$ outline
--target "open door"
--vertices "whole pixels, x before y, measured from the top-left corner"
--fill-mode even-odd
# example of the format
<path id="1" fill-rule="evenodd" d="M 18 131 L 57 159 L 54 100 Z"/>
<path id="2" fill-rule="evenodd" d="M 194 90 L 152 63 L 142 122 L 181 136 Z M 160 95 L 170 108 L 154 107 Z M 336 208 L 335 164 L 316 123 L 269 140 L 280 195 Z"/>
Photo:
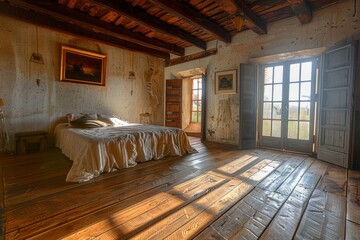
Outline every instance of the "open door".
<path id="1" fill-rule="evenodd" d="M 319 107 L 319 122 L 318 126 L 319 131 L 318 138 L 318 158 L 325 161 L 348 168 L 349 166 L 349 156 L 352 133 L 351 123 L 353 116 L 353 100 L 355 69 L 354 70 L 355 63 L 356 43 L 352 43 L 337 48 L 328 50 L 323 54 L 322 61 L 321 75 L 319 93 L 320 98 Z"/>
<path id="2" fill-rule="evenodd" d="M 170 80 L 166 80 L 166 91 L 165 122 L 165 126 L 169 127 L 173 127 L 182 128 L 182 80 L 180 79 L 168 79 Z"/>

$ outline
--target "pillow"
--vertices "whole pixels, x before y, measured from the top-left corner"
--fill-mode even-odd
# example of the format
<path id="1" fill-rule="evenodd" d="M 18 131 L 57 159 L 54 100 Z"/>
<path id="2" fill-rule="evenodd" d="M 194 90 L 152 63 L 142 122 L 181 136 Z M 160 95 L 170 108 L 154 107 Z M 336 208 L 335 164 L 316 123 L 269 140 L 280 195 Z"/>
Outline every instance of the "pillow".
<path id="1" fill-rule="evenodd" d="M 128 123 L 130 122 L 121 119 L 114 115 L 97 114 L 98 120 L 102 121 L 108 124 L 110 125 L 108 126 L 122 126 L 130 124 Z"/>
<path id="2" fill-rule="evenodd" d="M 68 113 L 67 115 L 66 113 L 66 117 L 69 124 L 70 122 L 75 120 L 81 117 L 83 115 L 76 115 L 72 113 Z"/>
<path id="3" fill-rule="evenodd" d="M 77 119 L 70 122 L 71 126 L 81 128 L 86 128 L 103 127 L 108 126 L 108 124 L 100 120 L 98 120 L 96 115 L 92 114 L 86 114 L 81 117 Z"/>
<path id="4" fill-rule="evenodd" d="M 79 114 L 70 113 L 66 114 L 66 117 L 68 121 L 68 123 L 72 123 L 71 122 L 76 120 L 86 115 L 87 115 L 93 118 L 93 119 L 97 119 L 97 114 L 95 113 L 89 114 L 81 113 Z"/>

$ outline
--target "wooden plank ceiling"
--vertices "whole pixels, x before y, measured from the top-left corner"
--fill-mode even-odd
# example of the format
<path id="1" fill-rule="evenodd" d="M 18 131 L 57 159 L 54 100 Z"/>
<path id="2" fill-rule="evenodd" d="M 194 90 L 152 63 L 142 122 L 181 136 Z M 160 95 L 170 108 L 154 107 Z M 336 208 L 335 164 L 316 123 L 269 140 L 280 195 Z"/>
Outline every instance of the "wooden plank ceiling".
<path id="1" fill-rule="evenodd" d="M 266 34 L 268 23 L 290 17 L 297 16 L 301 24 L 305 24 L 311 21 L 313 11 L 339 1 L 335 0 L 35 0 L 0 0 L 0 13 L 59 31 L 104 43 L 128 50 L 140 52 L 166 59 L 172 54 L 183 56 L 185 47 L 195 46 L 205 51 L 207 42 L 214 40 L 230 43 L 233 35 L 240 31 L 251 30 L 258 34 Z M 233 20 L 240 16 L 245 16 L 245 22 L 242 28 L 238 31 Z"/>

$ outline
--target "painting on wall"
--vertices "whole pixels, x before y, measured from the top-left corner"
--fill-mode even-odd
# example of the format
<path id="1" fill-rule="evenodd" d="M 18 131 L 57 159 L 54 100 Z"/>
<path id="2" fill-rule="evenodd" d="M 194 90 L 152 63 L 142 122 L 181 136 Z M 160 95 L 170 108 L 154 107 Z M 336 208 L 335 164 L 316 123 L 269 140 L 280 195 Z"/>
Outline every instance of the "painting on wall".
<path id="1" fill-rule="evenodd" d="M 237 91 L 237 71 L 235 68 L 234 70 L 222 71 L 216 72 L 215 75 L 215 83 L 216 85 L 215 90 L 215 94 L 235 94 Z"/>
<path id="2" fill-rule="evenodd" d="M 60 77 L 60 81 L 88 84 L 104 86 L 105 85 L 106 57 L 105 55 L 94 53 L 65 46 L 62 46 L 61 51 L 61 60 Z"/>

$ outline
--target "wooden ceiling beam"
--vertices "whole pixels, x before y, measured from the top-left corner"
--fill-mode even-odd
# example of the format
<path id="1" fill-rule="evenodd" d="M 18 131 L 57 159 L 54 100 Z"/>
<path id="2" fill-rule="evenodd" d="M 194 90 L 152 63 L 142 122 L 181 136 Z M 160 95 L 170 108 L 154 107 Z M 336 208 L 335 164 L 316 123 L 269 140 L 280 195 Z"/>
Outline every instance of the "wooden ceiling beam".
<path id="1" fill-rule="evenodd" d="M 82 28 L 92 30 L 95 32 L 100 32 L 110 36 L 116 37 L 123 40 L 147 47 L 162 51 L 164 51 L 178 55 L 183 56 L 185 51 L 184 48 L 157 39 L 148 38 L 143 35 L 121 27 L 105 22 L 81 12 L 74 10 L 58 4 L 57 2 L 45 0 L 7 0 L 11 5 L 33 10 L 38 12 L 42 14 L 48 15 L 56 19 L 67 22 L 76 24 Z"/>
<path id="2" fill-rule="evenodd" d="M 311 22 L 312 18 L 312 12 L 306 0 L 287 0 L 294 13 L 298 18 L 301 24 L 305 24 Z"/>
<path id="3" fill-rule="evenodd" d="M 126 17 L 131 20 L 135 21 L 155 31 L 165 35 L 168 35 L 179 40 L 184 41 L 192 45 L 194 45 L 202 49 L 206 49 L 206 43 L 183 30 L 172 25 L 164 22 L 155 17 L 152 16 L 138 7 L 134 7 L 129 3 L 125 1 L 101 0 L 91 0 L 89 1 L 105 8 L 118 13 Z"/>
<path id="4" fill-rule="evenodd" d="M 166 67 L 167 67 L 183 63 L 207 57 L 212 55 L 216 55 L 217 53 L 217 48 L 212 48 L 214 49 L 209 49 L 201 52 L 188 55 L 172 59 L 167 60 L 165 66 Z"/>
<path id="5" fill-rule="evenodd" d="M 245 16 L 245 23 L 247 27 L 256 33 L 262 35 L 262 34 L 266 34 L 267 32 L 266 22 L 264 21 L 259 17 L 247 6 L 245 2 L 242 2 L 245 0 L 215 0 L 217 1 L 219 5 L 221 5 L 226 12 L 231 15 L 235 15 L 240 13 L 242 12 Z"/>
<path id="6" fill-rule="evenodd" d="M 182 3 L 176 0 L 150 0 L 150 2 L 181 19 L 185 20 L 198 28 L 202 29 L 207 32 L 214 36 L 217 39 L 229 43 L 231 42 L 231 36 L 229 32 L 228 32 L 216 23 L 203 16 L 198 12 L 184 3 Z"/>
<path id="7" fill-rule="evenodd" d="M 78 37 L 95 41 L 116 47 L 128 50 L 142 53 L 161 58 L 165 59 L 169 59 L 170 57 L 168 52 L 161 51 L 135 44 L 134 43 L 119 39 L 115 37 L 106 35 L 102 33 L 97 33 L 79 27 L 79 26 L 65 22 L 62 22 L 49 17 L 49 16 L 40 14 L 36 12 L 12 6 L 6 3 L 0 2 L 0 14 L 5 15 L 12 17 L 37 25 L 54 30 L 68 34 Z"/>

